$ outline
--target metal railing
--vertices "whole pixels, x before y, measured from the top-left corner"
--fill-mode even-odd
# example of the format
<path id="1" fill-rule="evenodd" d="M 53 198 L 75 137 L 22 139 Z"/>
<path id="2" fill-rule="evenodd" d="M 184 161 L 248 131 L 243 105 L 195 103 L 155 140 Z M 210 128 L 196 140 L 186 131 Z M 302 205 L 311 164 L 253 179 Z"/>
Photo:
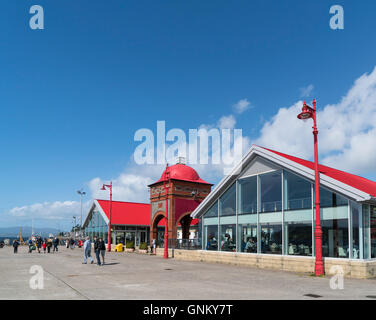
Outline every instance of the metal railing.
<path id="1" fill-rule="evenodd" d="M 201 243 L 199 239 L 169 239 L 168 242 L 168 248 L 173 249 L 193 250 L 198 250 L 202 249 Z M 162 248 L 164 248 L 164 241 L 160 241 L 157 243 L 157 247 Z"/>

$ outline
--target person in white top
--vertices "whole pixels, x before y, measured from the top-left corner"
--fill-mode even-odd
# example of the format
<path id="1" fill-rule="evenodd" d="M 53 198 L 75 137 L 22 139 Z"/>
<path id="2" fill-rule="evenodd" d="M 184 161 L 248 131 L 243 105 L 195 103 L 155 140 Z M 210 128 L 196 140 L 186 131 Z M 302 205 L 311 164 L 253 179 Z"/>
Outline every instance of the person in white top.
<path id="1" fill-rule="evenodd" d="M 93 258 L 91 256 L 91 242 L 89 237 L 87 237 L 85 242 L 84 243 L 84 260 L 83 264 L 86 264 L 88 257 L 91 261 L 91 264 L 95 263 L 94 262 Z"/>

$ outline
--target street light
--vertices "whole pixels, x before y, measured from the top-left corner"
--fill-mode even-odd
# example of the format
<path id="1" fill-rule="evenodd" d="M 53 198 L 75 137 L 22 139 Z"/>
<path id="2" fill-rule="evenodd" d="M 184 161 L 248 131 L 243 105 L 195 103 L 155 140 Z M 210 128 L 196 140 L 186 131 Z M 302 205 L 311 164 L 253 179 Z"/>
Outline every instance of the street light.
<path id="1" fill-rule="evenodd" d="M 73 215 L 74 223 L 73 231 L 74 235 L 74 240 L 76 235 L 76 233 L 75 235 L 76 225 L 76 217 L 74 216 Z"/>
<path id="2" fill-rule="evenodd" d="M 316 102 L 315 98 L 312 103 L 313 104 L 313 108 L 309 106 L 304 102 L 301 113 L 297 117 L 302 120 L 306 120 L 312 118 L 314 123 L 313 127 L 314 143 L 314 158 L 315 180 L 315 203 L 316 215 L 315 238 L 315 253 L 316 257 L 315 266 L 315 275 L 320 276 L 324 274 L 323 262 L 322 257 L 322 232 L 320 220 L 320 209 L 319 186 L 319 178 L 318 155 L 318 142 L 317 138 L 318 134 L 317 123 Z"/>
<path id="3" fill-rule="evenodd" d="M 81 190 L 78 190 L 77 192 L 80 196 L 81 210 L 80 225 L 80 232 L 82 229 L 82 195 L 83 197 L 86 193 L 86 191 L 85 193 L 81 187 Z"/>
<path id="4" fill-rule="evenodd" d="M 168 195 L 169 189 L 171 185 L 170 182 L 171 182 L 170 177 L 170 172 L 169 167 L 167 162 L 165 173 L 165 178 L 163 182 L 163 186 L 165 191 L 166 199 L 166 208 L 165 225 L 164 244 L 164 258 L 167 259 L 168 259 Z M 168 186 L 166 182 L 166 180 L 168 182 Z"/>
<path id="5" fill-rule="evenodd" d="M 110 214 L 109 221 L 108 238 L 108 252 L 112 251 L 111 250 L 111 223 L 112 205 L 112 180 L 109 185 L 105 184 L 103 184 L 101 190 L 106 190 L 106 187 L 109 188 L 110 192 Z"/>

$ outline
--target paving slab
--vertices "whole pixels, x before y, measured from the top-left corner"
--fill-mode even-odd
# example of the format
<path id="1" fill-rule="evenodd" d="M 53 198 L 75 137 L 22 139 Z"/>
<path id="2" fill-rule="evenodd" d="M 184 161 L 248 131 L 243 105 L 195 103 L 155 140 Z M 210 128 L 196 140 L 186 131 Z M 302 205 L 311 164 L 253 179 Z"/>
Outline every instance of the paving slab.
<path id="1" fill-rule="evenodd" d="M 300 299 L 313 299 L 317 300 L 330 299 L 370 299 L 366 296 L 376 296 L 376 280 L 370 279 L 344 279 L 344 290 L 334 290 L 330 288 L 330 277 L 317 278 L 309 275 L 296 273 L 210 263 L 185 261 L 170 259 L 166 260 L 161 257 L 134 253 L 106 253 L 106 263 L 103 267 L 95 264 L 82 264 L 83 258 L 83 248 L 68 249 L 61 246 L 58 253 L 29 253 L 26 247 L 20 246 L 18 254 L 14 254 L 11 247 L 0 248 L 0 299 L 57 299 L 61 300 L 78 299 L 89 299 L 164 300 L 221 299 L 225 300 L 238 299 L 242 300 L 257 299 L 279 299 L 283 300 Z M 30 280 L 35 274 L 30 273 L 31 266 L 42 266 L 44 276 L 43 289 L 31 289 Z M 321 297 L 311 297 L 306 294 L 316 295 Z"/>

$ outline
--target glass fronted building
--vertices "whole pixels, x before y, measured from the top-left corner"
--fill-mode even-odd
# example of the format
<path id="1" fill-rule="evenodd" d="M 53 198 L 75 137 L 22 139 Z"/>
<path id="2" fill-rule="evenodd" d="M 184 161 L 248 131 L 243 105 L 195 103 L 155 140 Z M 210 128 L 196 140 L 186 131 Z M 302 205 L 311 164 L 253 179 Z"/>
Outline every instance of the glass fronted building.
<path id="1" fill-rule="evenodd" d="M 225 177 L 192 214 L 192 218 L 199 218 L 202 226 L 202 250 L 297 256 L 315 256 L 314 228 L 315 224 L 315 192 L 313 163 L 308 161 L 254 145 L 232 174 Z M 354 259 L 376 259 L 376 183 L 358 176 L 320 165 L 320 196 L 323 257 Z"/>
<path id="2" fill-rule="evenodd" d="M 121 243 L 125 246 L 127 242 L 133 242 L 135 246 L 139 246 L 143 242 L 149 243 L 150 223 L 150 204 L 128 202 L 112 201 L 111 214 L 111 244 L 117 244 Z M 110 201 L 106 200 L 94 200 L 83 225 L 85 231 L 85 235 L 93 239 L 94 236 L 103 238 L 106 243 L 108 242 L 108 228 L 110 216 Z"/>

